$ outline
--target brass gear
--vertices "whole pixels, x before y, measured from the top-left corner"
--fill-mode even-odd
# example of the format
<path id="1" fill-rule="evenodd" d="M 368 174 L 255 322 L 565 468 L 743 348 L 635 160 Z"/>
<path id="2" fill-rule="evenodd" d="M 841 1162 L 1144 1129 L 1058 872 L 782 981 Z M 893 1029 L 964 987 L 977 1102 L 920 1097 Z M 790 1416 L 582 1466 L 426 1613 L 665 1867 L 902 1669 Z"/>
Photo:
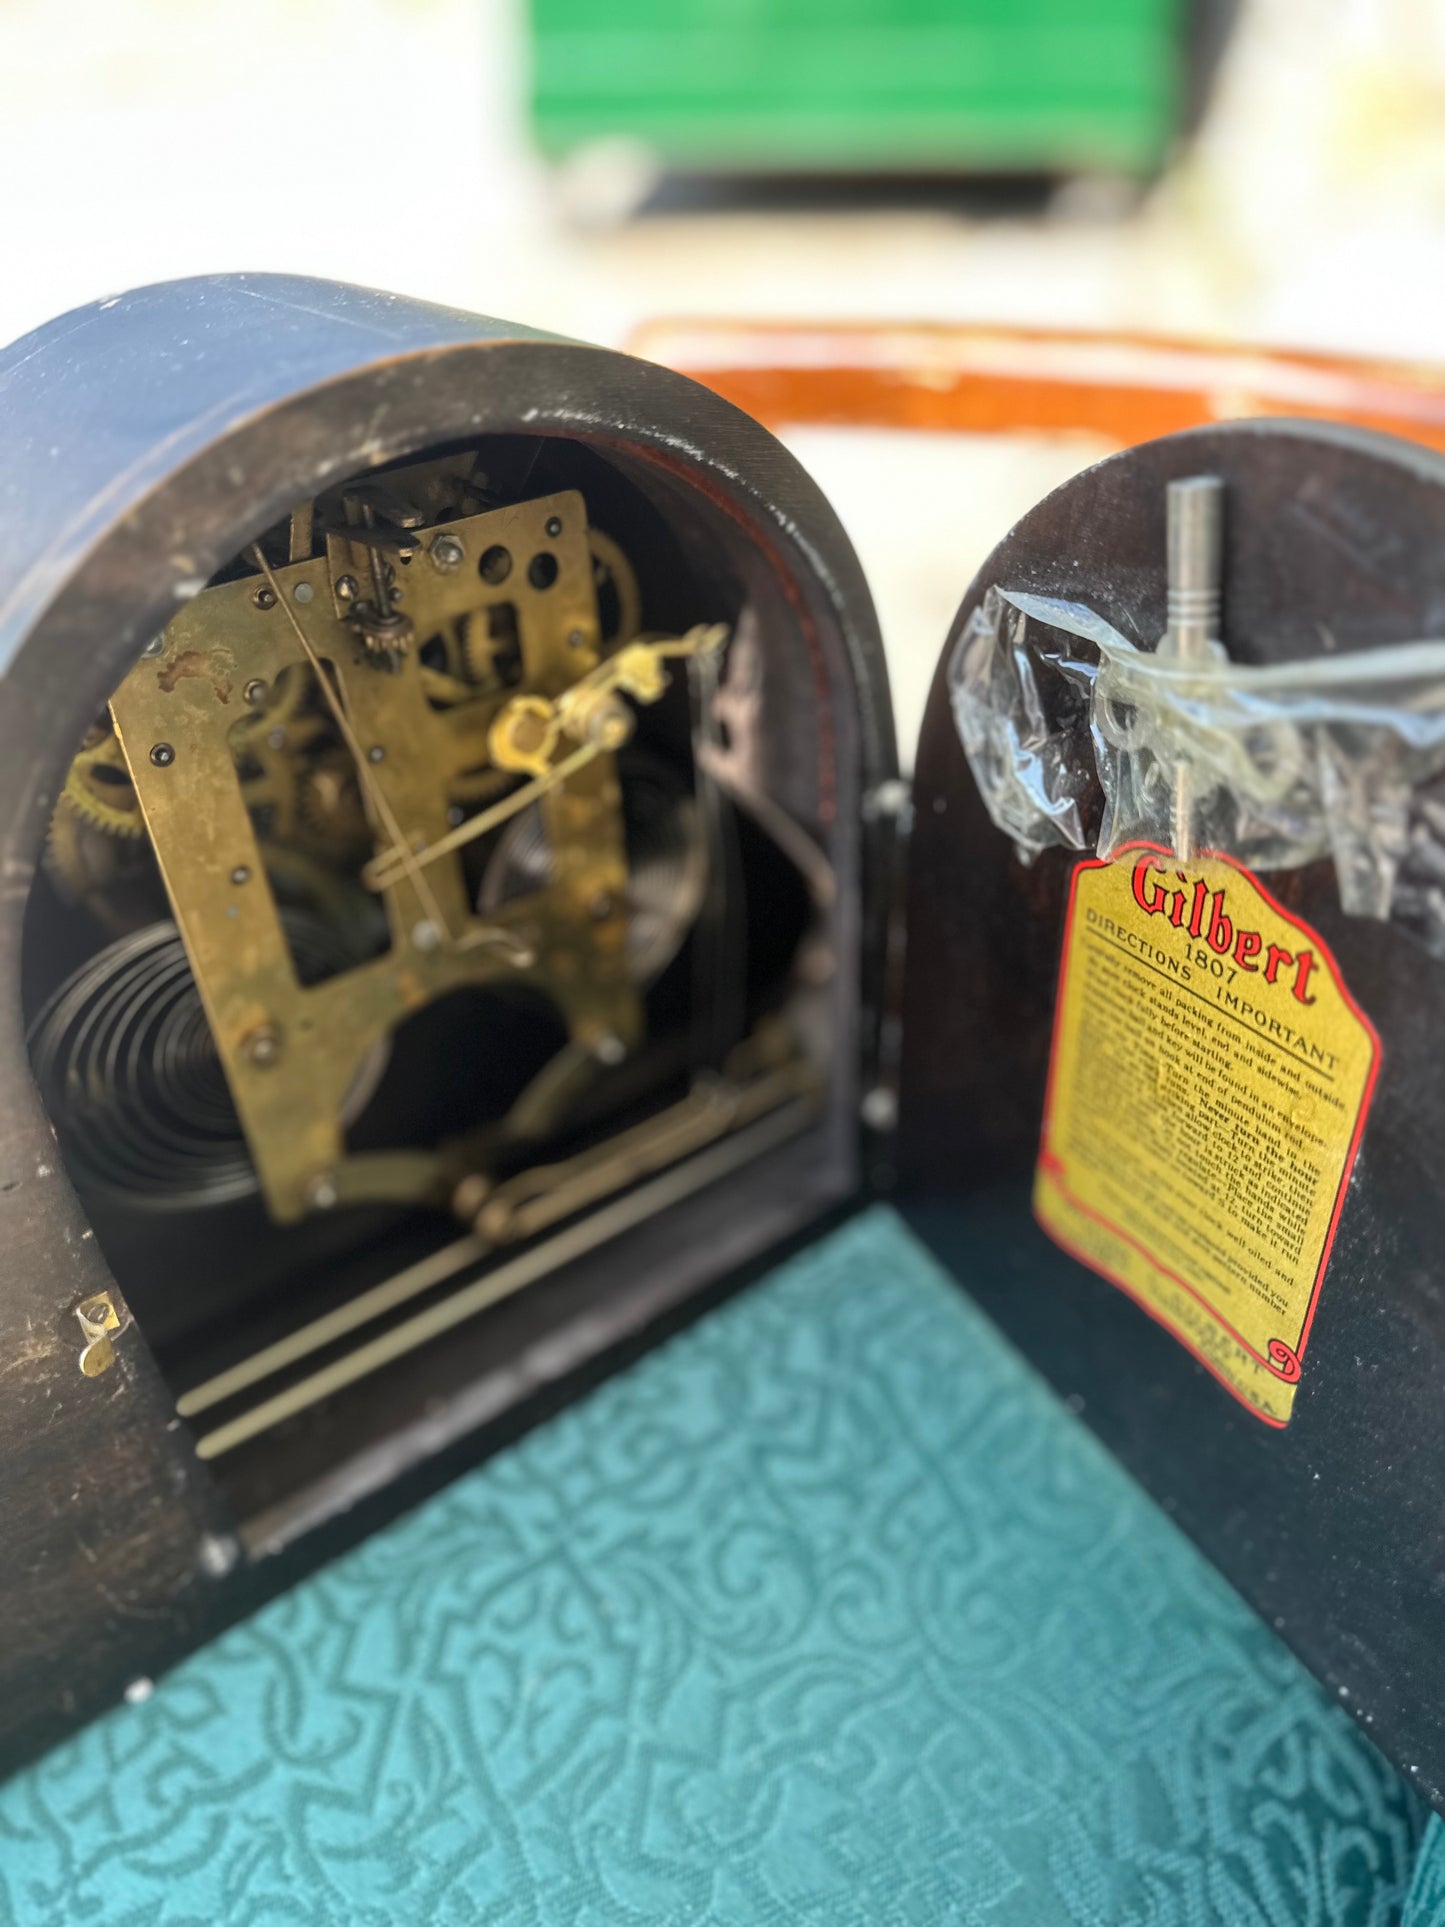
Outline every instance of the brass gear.
<path id="1" fill-rule="evenodd" d="M 472 693 L 477 690 L 492 691 L 502 686 L 497 669 L 497 657 L 508 649 L 506 638 L 493 635 L 491 624 L 492 608 L 484 607 L 465 616 L 460 623 L 462 669 Z"/>
<path id="2" fill-rule="evenodd" d="M 367 846 L 373 839 L 353 761 L 345 749 L 336 749 L 317 759 L 306 771 L 299 789 L 300 814 L 304 828 L 327 846 Z"/>
<path id="3" fill-rule="evenodd" d="M 263 821 L 267 834 L 278 840 L 286 840 L 295 833 L 298 819 L 299 786 L 293 746 L 272 744 L 262 739 L 251 742 L 244 751 L 245 767 L 240 779 L 242 797 L 249 811 L 267 810 L 269 814 Z"/>
<path id="4" fill-rule="evenodd" d="M 464 631 L 468 618 L 463 616 L 446 621 L 439 629 L 434 640 L 439 645 L 444 661 L 432 672 L 445 684 L 464 685 L 467 671 Z"/>
<path id="5" fill-rule="evenodd" d="M 244 800 L 251 811 L 266 810 L 265 833 L 274 840 L 287 841 L 297 834 L 300 822 L 300 792 L 307 753 L 328 728 L 326 717 L 307 705 L 315 683 L 307 666 L 297 664 L 281 669 L 260 704 L 238 720 L 231 733 L 232 750 L 237 763 Z"/>
<path id="6" fill-rule="evenodd" d="M 310 684 L 306 671 L 299 666 L 281 671 L 264 705 L 242 720 L 236 732 L 238 747 L 260 767 L 260 777 L 247 784 L 248 802 L 270 804 L 288 819 L 294 814 L 294 777 L 291 760 L 323 727 L 321 721 L 299 714 Z M 88 731 L 68 770 L 62 795 L 78 816 L 106 834 L 140 839 L 145 833 L 144 819 L 125 757 L 108 715 Z M 284 748 L 268 740 L 278 731 L 285 731 Z"/>
<path id="7" fill-rule="evenodd" d="M 445 709 L 454 707 L 471 699 L 476 692 L 472 685 L 447 671 L 440 671 L 424 663 L 420 667 L 420 680 L 423 693 L 433 708 Z"/>
<path id="8" fill-rule="evenodd" d="M 121 935 L 160 914 L 159 887 L 144 838 L 113 835 L 84 818 L 63 792 L 52 816 L 45 859 L 64 899 L 88 912 L 114 934 Z"/>
<path id="9" fill-rule="evenodd" d="M 63 798 L 79 816 L 107 834 L 128 838 L 141 838 L 145 832 L 144 819 L 125 758 L 109 718 L 91 728 L 70 766 L 63 789 Z"/>
<path id="10" fill-rule="evenodd" d="M 589 527 L 587 534 L 592 561 L 593 584 L 598 596 L 600 654 L 608 655 L 640 633 L 642 618 L 642 596 L 636 573 L 623 547 L 601 530 Z M 448 669 L 450 676 L 464 675 L 471 684 L 488 689 L 497 687 L 497 657 L 507 649 L 506 639 L 492 634 L 489 606 L 460 619 L 460 662 L 453 661 L 454 639 L 450 634 L 444 638 L 448 654 Z M 614 604 L 611 623 L 601 593 L 609 590 Z"/>
<path id="11" fill-rule="evenodd" d="M 601 530 L 589 528 L 588 539 L 593 561 L 594 585 L 598 591 L 610 585 L 617 602 L 616 629 L 602 633 L 602 647 L 605 654 L 633 639 L 642 627 L 642 601 L 639 583 L 630 560 L 621 546 Z"/>

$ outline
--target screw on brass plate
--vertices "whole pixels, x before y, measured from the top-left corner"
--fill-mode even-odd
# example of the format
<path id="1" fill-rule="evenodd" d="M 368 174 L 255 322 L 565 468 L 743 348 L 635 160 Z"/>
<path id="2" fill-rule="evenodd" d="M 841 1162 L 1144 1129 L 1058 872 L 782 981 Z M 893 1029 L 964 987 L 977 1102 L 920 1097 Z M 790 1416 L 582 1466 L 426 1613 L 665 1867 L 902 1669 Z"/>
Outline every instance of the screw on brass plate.
<path id="1" fill-rule="evenodd" d="M 353 601 L 358 593 L 358 584 L 355 577 L 348 574 L 344 574 L 337 578 L 334 587 L 335 598 L 339 601 L 345 603 Z"/>
<path id="2" fill-rule="evenodd" d="M 86 1341 L 79 1358 L 80 1369 L 87 1377 L 95 1377 L 108 1370 L 116 1360 L 111 1334 L 121 1329 L 121 1320 L 110 1292 L 106 1291 L 88 1297 L 75 1308 Z"/>
<path id="3" fill-rule="evenodd" d="M 306 1201 L 309 1208 L 315 1211 L 325 1211 L 334 1208 L 339 1200 L 339 1193 L 333 1177 L 329 1172 L 322 1172 L 313 1177 L 306 1189 Z"/>
<path id="4" fill-rule="evenodd" d="M 254 605 L 260 610 L 268 610 L 275 606 L 277 598 L 274 592 L 268 585 L 257 589 L 252 598 Z"/>
<path id="5" fill-rule="evenodd" d="M 270 1068 L 278 1062 L 281 1054 L 281 1044 L 279 1034 L 272 1025 L 260 1025 L 242 1040 L 242 1050 L 248 1061 L 257 1068 Z"/>
<path id="6" fill-rule="evenodd" d="M 554 539 L 561 535 L 563 527 L 560 518 L 553 516 L 545 523 L 545 531 L 547 536 Z"/>
<path id="7" fill-rule="evenodd" d="M 150 749 L 150 760 L 156 767 L 163 768 L 168 767 L 174 763 L 176 756 L 176 752 L 171 744 L 164 742 L 158 742 Z"/>
<path id="8" fill-rule="evenodd" d="M 245 702 L 250 706 L 259 707 L 265 703 L 269 692 L 266 681 L 257 677 L 247 682 L 243 692 Z"/>
<path id="9" fill-rule="evenodd" d="M 459 567 L 465 558 L 465 549 L 461 540 L 454 534 L 443 533 L 435 537 L 430 547 L 429 556 L 434 566 L 441 572 L 450 572 Z"/>

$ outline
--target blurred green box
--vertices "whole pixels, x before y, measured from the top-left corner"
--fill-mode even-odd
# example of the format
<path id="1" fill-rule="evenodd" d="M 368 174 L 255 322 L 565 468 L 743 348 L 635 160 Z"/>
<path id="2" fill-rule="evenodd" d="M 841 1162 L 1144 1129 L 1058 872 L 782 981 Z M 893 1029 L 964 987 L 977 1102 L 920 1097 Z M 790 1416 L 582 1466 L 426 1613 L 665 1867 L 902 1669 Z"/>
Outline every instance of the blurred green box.
<path id="1" fill-rule="evenodd" d="M 556 159 L 601 141 L 636 141 L 666 167 L 709 171 L 908 172 L 1150 172 L 1158 166 L 1179 123 L 1185 91 L 1185 0 L 532 0 L 533 122 L 543 152 Z"/>

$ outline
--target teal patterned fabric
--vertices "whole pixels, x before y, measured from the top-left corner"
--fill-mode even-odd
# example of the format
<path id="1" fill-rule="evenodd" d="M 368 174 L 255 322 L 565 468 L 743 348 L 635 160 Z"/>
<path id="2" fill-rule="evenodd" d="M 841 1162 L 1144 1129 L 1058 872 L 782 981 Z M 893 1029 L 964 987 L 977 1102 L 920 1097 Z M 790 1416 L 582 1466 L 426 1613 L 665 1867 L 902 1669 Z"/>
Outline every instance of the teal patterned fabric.
<path id="1" fill-rule="evenodd" d="M 1445 1927 L 1445 1824 L 1438 1815 L 1432 1814 L 1417 1859 L 1403 1918 L 1403 1927 Z"/>
<path id="2" fill-rule="evenodd" d="M 1382 1927 L 1399 1922 L 1423 1815 L 1368 1743 L 886 1212 L 852 1222 L 632 1370 L 183 1665 L 146 1702 L 123 1709 L 0 1790 L 0 1919 L 9 1927 L 473 1927 L 502 1922 L 538 1927 L 1053 1927 Z"/>

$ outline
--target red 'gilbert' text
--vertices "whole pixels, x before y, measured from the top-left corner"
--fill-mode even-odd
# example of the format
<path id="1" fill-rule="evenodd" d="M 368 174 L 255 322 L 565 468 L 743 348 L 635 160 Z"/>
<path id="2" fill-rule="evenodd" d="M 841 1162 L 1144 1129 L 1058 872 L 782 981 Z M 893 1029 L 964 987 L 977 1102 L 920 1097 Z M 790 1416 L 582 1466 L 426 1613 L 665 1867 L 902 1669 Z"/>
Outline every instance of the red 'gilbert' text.
<path id="1" fill-rule="evenodd" d="M 1203 939 L 1220 956 L 1230 955 L 1241 970 L 1262 973 L 1266 983 L 1275 984 L 1281 971 L 1293 970 L 1295 976 L 1289 987 L 1294 998 L 1303 1005 L 1315 1004 L 1316 998 L 1306 987 L 1316 961 L 1313 951 L 1307 947 L 1293 952 L 1273 943 L 1266 945 L 1260 931 L 1238 927 L 1226 912 L 1226 890 L 1223 886 L 1211 892 L 1203 879 L 1175 870 L 1180 886 L 1171 888 L 1159 873 L 1165 869 L 1165 859 L 1153 852 L 1141 853 L 1132 872 L 1132 890 L 1135 901 L 1146 914 L 1164 916 L 1173 927 L 1186 930 L 1192 939 Z"/>

